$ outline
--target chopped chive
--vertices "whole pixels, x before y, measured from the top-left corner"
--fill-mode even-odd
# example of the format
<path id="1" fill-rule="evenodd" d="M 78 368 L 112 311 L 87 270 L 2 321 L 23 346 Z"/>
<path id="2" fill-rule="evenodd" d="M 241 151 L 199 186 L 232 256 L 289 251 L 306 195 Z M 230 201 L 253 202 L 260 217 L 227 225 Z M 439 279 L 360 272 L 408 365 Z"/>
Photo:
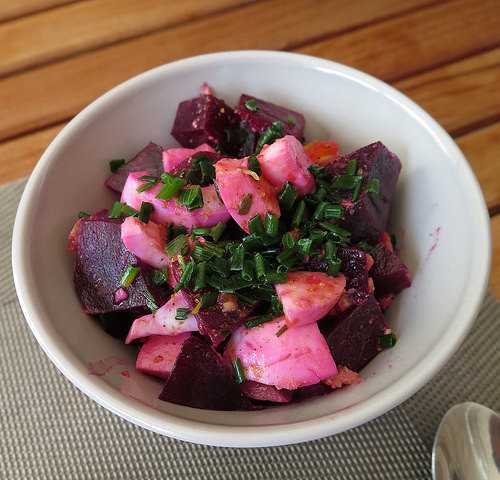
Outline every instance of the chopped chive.
<path id="1" fill-rule="evenodd" d="M 393 248 L 395 248 L 397 244 L 397 238 L 395 234 L 393 233 L 394 234 L 390 234 L 390 237 Z"/>
<path id="2" fill-rule="evenodd" d="M 227 277 L 229 274 L 230 270 L 229 261 L 224 258 L 216 257 L 210 260 L 212 261 L 209 263 L 209 267 L 211 271 L 216 273 L 222 276 L 223 277 Z"/>
<path id="3" fill-rule="evenodd" d="M 327 240 L 327 242 L 325 242 L 324 249 L 324 258 L 327 260 L 333 260 L 336 254 L 337 248 L 336 244 L 331 240 Z"/>
<path id="4" fill-rule="evenodd" d="M 324 212 L 324 216 L 325 220 L 338 219 L 343 217 L 344 211 L 342 206 L 341 205 L 333 204 L 328 204 L 325 209 Z"/>
<path id="5" fill-rule="evenodd" d="M 246 250 L 250 251 L 260 247 L 264 244 L 264 238 L 263 236 L 254 234 L 251 234 L 244 237 L 243 236 L 242 244 Z"/>
<path id="6" fill-rule="evenodd" d="M 244 280 L 249 281 L 253 280 L 253 263 L 249 260 L 244 260 L 243 265 L 242 272 L 241 270 L 241 275 Z"/>
<path id="7" fill-rule="evenodd" d="M 259 176 L 261 175 L 261 171 L 260 164 L 256 156 L 255 155 L 251 155 L 248 159 L 248 169 L 254 172 Z"/>
<path id="8" fill-rule="evenodd" d="M 397 337 L 392 332 L 390 333 L 379 337 L 379 343 L 382 348 L 390 348 L 394 347 L 397 341 Z"/>
<path id="9" fill-rule="evenodd" d="M 190 309 L 188 308 L 179 307 L 178 309 L 177 307 L 175 318 L 177 320 L 183 321 L 187 319 L 189 314 L 190 314 Z"/>
<path id="10" fill-rule="evenodd" d="M 80 211 L 78 214 L 78 218 L 83 218 L 90 217 L 91 215 L 91 214 L 85 211 Z"/>
<path id="11" fill-rule="evenodd" d="M 367 192 L 373 194 L 378 195 L 380 190 L 380 180 L 377 178 L 373 178 L 368 181 L 367 190 Z"/>
<path id="12" fill-rule="evenodd" d="M 248 225 L 249 230 L 251 234 L 255 234 L 259 235 L 264 233 L 264 226 L 263 226 L 261 218 L 259 214 L 257 214 L 249 220 Z"/>
<path id="13" fill-rule="evenodd" d="M 304 200 L 301 200 L 297 206 L 292 219 L 292 227 L 297 228 L 299 228 L 301 223 L 302 223 L 305 211 L 305 204 Z"/>
<path id="14" fill-rule="evenodd" d="M 214 257 L 222 257 L 224 254 L 224 248 L 220 246 L 210 242 L 206 242 L 202 244 L 197 243 L 193 249 L 192 253 L 193 257 L 196 261 L 204 261 L 209 260 Z"/>
<path id="15" fill-rule="evenodd" d="M 151 215 L 154 209 L 153 204 L 148 202 L 142 202 L 141 205 L 138 217 L 139 220 L 144 223 L 148 223 Z"/>
<path id="16" fill-rule="evenodd" d="M 348 161 L 346 171 L 346 175 L 352 176 L 355 175 L 357 168 L 357 161 L 356 159 L 352 159 Z"/>
<path id="17" fill-rule="evenodd" d="M 278 233 L 279 227 L 279 223 L 278 218 L 277 216 L 273 214 L 268 212 L 266 215 L 265 220 L 265 230 L 266 234 L 273 237 L 277 235 Z"/>
<path id="18" fill-rule="evenodd" d="M 181 205 L 185 206 L 188 210 L 192 210 L 203 207 L 204 203 L 202 193 L 200 186 L 199 185 L 183 189 L 177 198 L 177 202 Z"/>
<path id="19" fill-rule="evenodd" d="M 360 181 L 362 181 L 363 176 L 349 175 L 342 175 L 334 177 L 332 184 L 334 188 L 345 190 L 351 190 L 355 188 Z"/>
<path id="20" fill-rule="evenodd" d="M 320 186 L 313 195 L 314 199 L 319 202 L 323 201 L 327 195 L 328 193 L 324 186 Z"/>
<path id="21" fill-rule="evenodd" d="M 212 290 L 212 291 L 207 292 L 202 295 L 201 300 L 202 308 L 208 308 L 216 304 L 217 302 L 218 297 L 218 293 L 217 292 Z"/>
<path id="22" fill-rule="evenodd" d="M 206 284 L 206 279 L 207 263 L 205 262 L 201 262 L 196 265 L 196 271 L 194 285 L 194 291 L 196 291 L 200 290 L 204 288 Z"/>
<path id="23" fill-rule="evenodd" d="M 245 251 L 244 247 L 240 244 L 234 251 L 231 257 L 230 262 L 230 269 L 233 271 L 238 271 L 242 270 Z"/>
<path id="24" fill-rule="evenodd" d="M 254 256 L 254 261 L 256 274 L 258 279 L 261 279 L 265 277 L 266 273 L 265 266 L 265 262 L 263 257 L 260 253 L 256 253 Z"/>
<path id="25" fill-rule="evenodd" d="M 283 123 L 280 121 L 274 121 L 272 125 L 265 130 L 260 137 L 256 147 L 256 153 L 260 153 L 264 145 L 273 143 L 277 139 L 283 137 L 285 133 Z"/>
<path id="26" fill-rule="evenodd" d="M 283 273 L 287 273 L 289 269 L 286 265 L 280 264 L 282 265 L 278 265 L 277 269 L 277 273 L 281 274 Z"/>
<path id="27" fill-rule="evenodd" d="M 365 241 L 361 241 L 356 244 L 356 246 L 366 252 L 370 253 L 373 249 L 374 247 L 366 242 Z"/>
<path id="28" fill-rule="evenodd" d="M 284 333 L 285 333 L 288 328 L 288 326 L 287 325 L 283 325 L 276 333 L 277 338 L 278 337 L 282 335 Z"/>
<path id="29" fill-rule="evenodd" d="M 122 204 L 119 202 L 115 202 L 111 208 L 108 213 L 108 217 L 111 219 L 119 218 L 121 217 L 122 209 Z"/>
<path id="30" fill-rule="evenodd" d="M 195 268 L 195 262 L 191 259 L 186 265 L 180 278 L 178 283 L 175 288 L 174 291 L 175 292 L 179 291 L 180 289 L 188 286 L 192 278 Z"/>
<path id="31" fill-rule="evenodd" d="M 282 315 L 283 313 L 283 306 L 277 295 L 273 295 L 271 298 L 271 307 L 273 314 L 278 315 Z"/>
<path id="32" fill-rule="evenodd" d="M 253 197 L 251 193 L 246 193 L 241 199 L 238 209 L 238 213 L 242 215 L 246 215 L 249 211 L 252 204 Z"/>
<path id="33" fill-rule="evenodd" d="M 169 271 L 161 269 L 163 270 L 153 270 L 152 274 L 151 275 L 151 281 L 152 281 L 154 285 L 159 286 L 166 284 L 168 281 L 168 272 Z"/>
<path id="34" fill-rule="evenodd" d="M 257 304 L 258 303 L 258 299 L 252 297 L 240 291 L 236 292 L 236 294 L 239 301 L 245 304 L 253 306 Z"/>
<path id="35" fill-rule="evenodd" d="M 214 242 L 218 242 L 224 232 L 226 228 L 226 224 L 221 222 L 213 226 L 210 230 L 210 235 L 212 238 Z"/>
<path id="36" fill-rule="evenodd" d="M 170 236 L 173 238 L 186 233 L 187 231 L 185 227 L 181 225 L 179 225 L 171 224 L 169 227 L 170 232 Z"/>
<path id="37" fill-rule="evenodd" d="M 121 167 L 122 166 L 126 163 L 124 159 L 112 159 L 114 160 L 110 160 L 109 163 L 110 170 L 112 173 L 116 173 Z"/>
<path id="38" fill-rule="evenodd" d="M 274 272 L 270 272 L 266 273 L 265 279 L 267 284 L 277 284 L 286 283 L 288 279 L 287 273 L 283 271 L 278 271 L 280 267 L 284 266 L 283 265 L 279 265 L 281 266 L 278 266 L 278 270 Z"/>
<path id="39" fill-rule="evenodd" d="M 168 200 L 178 195 L 184 185 L 184 180 L 178 177 L 166 173 L 161 174 L 161 180 L 164 185 L 162 187 L 156 196 L 156 198 L 163 200 Z"/>
<path id="40" fill-rule="evenodd" d="M 186 237 L 185 235 L 179 235 L 172 240 L 168 243 L 165 249 L 166 254 L 171 258 L 172 258 L 178 255 L 184 255 L 188 252 L 189 248 Z"/>
<path id="41" fill-rule="evenodd" d="M 354 201 L 354 202 L 358 200 L 362 184 L 363 178 L 362 176 L 356 176 L 356 184 L 353 190 L 352 195 L 352 201 Z"/>
<path id="42" fill-rule="evenodd" d="M 342 228 L 335 224 L 324 222 L 323 222 L 319 224 L 326 230 L 331 233 L 341 241 L 347 241 L 350 237 L 351 233 L 347 230 Z"/>
<path id="43" fill-rule="evenodd" d="M 149 175 L 144 175 L 138 178 L 138 179 L 142 181 L 153 183 L 155 183 L 159 182 L 159 178 L 155 176 Z"/>
<path id="44" fill-rule="evenodd" d="M 213 183 L 215 176 L 215 170 L 212 159 L 206 154 L 198 152 L 192 156 L 189 168 L 184 177 L 188 184 L 197 185 L 207 185 Z"/>
<path id="45" fill-rule="evenodd" d="M 249 99 L 245 101 L 244 104 L 246 108 L 247 109 L 252 112 L 258 112 L 259 110 L 259 108 L 256 100 L 254 99 Z"/>
<path id="46" fill-rule="evenodd" d="M 294 250 L 295 249 L 286 249 L 277 256 L 277 259 L 278 263 L 285 265 L 290 268 L 294 266 L 298 261 L 299 260 Z"/>
<path id="47" fill-rule="evenodd" d="M 243 367 L 242 367 L 240 359 L 237 357 L 233 360 L 232 364 L 234 369 L 235 375 L 235 379 L 237 384 L 242 384 L 245 380 L 245 375 Z"/>
<path id="48" fill-rule="evenodd" d="M 248 319 L 244 324 L 246 328 L 250 329 L 259 326 L 272 320 L 276 316 L 272 314 L 265 314 L 259 316 Z"/>
<path id="49" fill-rule="evenodd" d="M 329 203 L 322 201 L 317 206 L 313 214 L 312 218 L 315 220 L 321 220 L 324 214 L 325 210 Z"/>
<path id="50" fill-rule="evenodd" d="M 310 253 L 311 248 L 312 244 L 312 240 L 309 238 L 303 238 L 298 240 L 297 245 L 299 253 L 303 256 L 308 256 Z"/>
<path id="51" fill-rule="evenodd" d="M 125 203 L 122 203 L 122 211 L 121 216 L 127 217 L 130 216 L 134 216 L 138 215 L 138 214 L 137 210 L 136 210 Z"/>
<path id="52" fill-rule="evenodd" d="M 191 231 L 192 235 L 195 236 L 205 236 L 210 235 L 210 229 L 206 228 L 193 228 Z"/>
<path id="53" fill-rule="evenodd" d="M 325 238 L 327 234 L 326 232 L 321 230 L 315 229 L 310 232 L 309 236 L 313 242 L 313 243 L 316 242 L 321 241 Z"/>
<path id="54" fill-rule="evenodd" d="M 177 260 L 181 268 L 181 270 L 183 270 L 185 269 L 187 264 L 183 256 L 181 255 L 177 255 Z"/>
<path id="55" fill-rule="evenodd" d="M 146 302 L 147 307 L 151 310 L 152 313 L 155 313 L 158 309 L 159 308 L 154 298 L 150 292 L 147 288 L 144 294 L 144 295 Z"/>
<path id="56" fill-rule="evenodd" d="M 283 187 L 280 193 L 278 198 L 280 206 L 284 211 L 289 211 L 292 209 L 293 205 L 298 197 L 298 193 L 291 183 L 287 182 Z"/>
<path id="57" fill-rule="evenodd" d="M 154 186 L 159 182 L 159 179 L 154 177 L 153 176 L 154 180 L 150 181 L 146 181 L 135 190 L 140 193 L 141 193 L 150 189 Z M 141 179 L 145 177 L 143 177 L 138 178 Z"/>
<path id="58" fill-rule="evenodd" d="M 202 302 L 201 300 L 197 300 L 195 305 L 191 311 L 191 314 L 195 315 L 198 314 L 198 313 L 202 307 Z"/>
<path id="59" fill-rule="evenodd" d="M 140 268 L 132 265 L 128 265 L 123 274 L 121 278 L 120 283 L 122 287 L 126 288 L 130 287 L 133 282 L 137 276 L 140 270 Z"/>
<path id="60" fill-rule="evenodd" d="M 295 245 L 295 240 L 293 236 L 289 231 L 282 236 L 282 244 L 285 249 L 292 249 Z"/>
<path id="61" fill-rule="evenodd" d="M 328 260 L 328 269 L 327 271 L 328 275 L 332 276 L 336 276 L 340 272 L 341 264 L 341 260 L 337 258 L 335 258 L 331 260 Z"/>
<path id="62" fill-rule="evenodd" d="M 290 126 L 295 126 L 296 122 L 295 118 L 291 115 L 288 115 L 287 118 L 287 124 Z"/>

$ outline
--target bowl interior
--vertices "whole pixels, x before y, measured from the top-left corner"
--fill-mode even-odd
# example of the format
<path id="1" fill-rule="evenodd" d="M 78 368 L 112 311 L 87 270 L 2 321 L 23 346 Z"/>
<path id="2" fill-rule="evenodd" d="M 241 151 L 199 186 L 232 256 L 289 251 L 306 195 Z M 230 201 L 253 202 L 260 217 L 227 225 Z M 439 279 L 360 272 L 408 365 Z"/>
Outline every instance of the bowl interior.
<path id="1" fill-rule="evenodd" d="M 136 411 L 147 409 L 157 423 L 157 430 L 181 436 L 178 432 L 169 432 L 168 426 L 172 418 L 194 420 L 211 425 L 256 426 L 290 425 L 327 416 L 331 432 L 361 423 L 354 413 L 376 399 L 372 398 L 391 391 L 371 412 L 372 417 L 404 399 L 422 384 L 427 369 L 436 369 L 436 363 L 424 363 L 452 337 L 456 348 L 457 337 L 464 334 L 484 285 L 485 247 L 484 207 L 477 185 L 457 148 L 433 121 L 404 97 L 380 82 L 341 66 L 305 57 L 249 53 L 245 54 L 210 56 L 178 63 L 151 71 L 113 90 L 81 113 L 52 144 L 37 168 L 20 222 L 24 223 L 22 241 L 26 255 L 22 269 L 31 279 L 20 294 L 22 301 L 36 306 L 36 319 L 28 318 L 37 335 L 50 336 L 58 345 L 58 353 L 48 352 L 58 365 L 68 362 L 82 375 L 88 376 L 86 390 L 95 398 L 105 395 L 129 406 L 125 416 L 133 421 Z M 66 250 L 67 235 L 79 210 L 93 211 L 110 205 L 115 197 L 102 185 L 108 174 L 108 159 L 129 158 L 151 140 L 166 146 L 177 145 L 169 133 L 179 101 L 195 96 L 203 80 L 207 81 L 229 104 L 234 104 L 242 91 L 295 109 L 306 115 L 306 139 L 333 139 L 339 142 L 344 153 L 379 139 L 400 156 L 403 168 L 393 209 L 391 231 L 396 233 L 402 249 L 402 256 L 414 274 L 413 286 L 399 297 L 389 311 L 388 321 L 400 337 L 396 347 L 381 354 L 363 371 L 364 382 L 360 385 L 302 403 L 253 413 L 203 411 L 156 401 L 161 384 L 134 371 L 135 350 L 106 335 L 92 319 L 82 313 L 72 283 L 72 257 Z M 349 417 L 348 424 L 335 428 L 344 415 Z"/>

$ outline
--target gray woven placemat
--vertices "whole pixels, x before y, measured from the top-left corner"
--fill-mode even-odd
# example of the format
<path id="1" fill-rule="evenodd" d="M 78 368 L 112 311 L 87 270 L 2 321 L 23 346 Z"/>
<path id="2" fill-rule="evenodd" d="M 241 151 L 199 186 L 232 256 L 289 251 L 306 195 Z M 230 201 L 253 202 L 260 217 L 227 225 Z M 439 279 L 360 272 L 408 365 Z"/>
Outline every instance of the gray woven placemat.
<path id="1" fill-rule="evenodd" d="M 473 399 L 499 409 L 498 380 L 500 374 L 499 329 L 495 322 L 499 317 L 499 307 L 491 297 L 486 301 L 476 329 L 442 375 L 404 405 L 365 425 L 334 437 L 298 445 L 265 449 L 241 449 L 237 450 L 200 446 L 165 438 L 129 424 L 100 407 L 79 392 L 63 378 L 40 350 L 26 325 L 16 298 L 11 274 L 10 251 L 12 224 L 24 182 L 16 182 L 0 188 L 0 256 L 0 338 L 2 342 L 0 353 L 0 479 L 187 479 L 335 479 L 430 479 L 430 442 L 439 418 L 448 406 L 459 401 Z"/>

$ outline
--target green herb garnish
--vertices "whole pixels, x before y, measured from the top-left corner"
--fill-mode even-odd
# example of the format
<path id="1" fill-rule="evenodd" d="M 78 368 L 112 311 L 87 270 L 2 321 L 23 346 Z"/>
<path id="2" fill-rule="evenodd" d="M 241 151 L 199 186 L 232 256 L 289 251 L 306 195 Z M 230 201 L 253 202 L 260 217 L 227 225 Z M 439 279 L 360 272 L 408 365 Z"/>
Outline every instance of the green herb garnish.
<path id="1" fill-rule="evenodd" d="M 154 209 L 153 204 L 152 204 L 148 202 L 142 202 L 141 205 L 138 217 L 139 220 L 144 223 L 148 223 L 151 215 Z"/>
<path id="2" fill-rule="evenodd" d="M 385 349 L 394 347 L 397 342 L 397 337 L 391 331 L 391 333 L 384 335 L 380 336 L 379 339 L 379 343 L 381 347 Z"/>
<path id="3" fill-rule="evenodd" d="M 145 175 L 138 178 L 142 181 L 146 183 L 144 183 L 138 187 L 137 187 L 136 191 L 140 193 L 146 191 L 150 189 L 158 183 L 159 183 L 160 179 L 157 177 L 152 176 L 148 175 Z"/>
<path id="4" fill-rule="evenodd" d="M 277 216 L 271 213 L 267 213 L 265 219 L 265 223 L 264 227 L 265 229 L 265 233 L 270 236 L 273 237 L 277 235 L 279 230 L 279 222 Z"/>
<path id="5" fill-rule="evenodd" d="M 123 217 L 134 216 L 138 214 L 136 210 L 124 203 L 119 202 L 115 202 L 109 211 L 107 216 L 111 219 L 114 219 Z"/>
<path id="6" fill-rule="evenodd" d="M 276 316 L 270 313 L 266 314 L 255 317 L 249 319 L 244 323 L 245 327 L 249 329 L 254 328 L 270 321 L 274 319 L 275 317 Z"/>
<path id="7" fill-rule="evenodd" d="M 208 155 L 201 153 L 197 153 L 191 158 L 191 162 L 188 170 L 185 175 L 185 179 L 188 184 L 205 186 L 213 183 L 215 176 L 214 162 Z"/>
<path id="8" fill-rule="evenodd" d="M 259 108 L 256 100 L 254 99 L 249 99 L 244 102 L 246 109 L 252 112 L 258 112 L 259 110 Z"/>
<path id="9" fill-rule="evenodd" d="M 201 262 L 196 264 L 196 270 L 194 284 L 194 291 L 197 291 L 202 289 L 205 288 L 206 282 L 207 263 L 205 262 Z"/>
<path id="10" fill-rule="evenodd" d="M 85 211 L 80 211 L 78 214 L 78 218 L 83 218 L 90 217 L 91 215 L 91 214 Z"/>
<path id="11" fill-rule="evenodd" d="M 192 210 L 203 207 L 204 203 L 202 193 L 200 186 L 192 186 L 181 191 L 180 195 L 178 197 L 177 202 L 181 205 L 185 206 L 188 210 Z"/>
<path id="12" fill-rule="evenodd" d="M 249 230 L 251 234 L 255 234 L 259 235 L 264 234 L 264 226 L 263 226 L 261 218 L 259 214 L 257 214 L 249 220 L 248 225 Z"/>
<path id="13" fill-rule="evenodd" d="M 256 156 L 255 155 L 251 155 L 248 159 L 248 169 L 260 176 L 261 175 L 261 171 L 260 164 Z"/>
<path id="14" fill-rule="evenodd" d="M 272 125 L 265 130 L 260 137 L 256 149 L 256 153 L 260 153 L 264 145 L 273 143 L 277 139 L 283 137 L 285 133 L 283 124 L 279 121 L 274 121 Z"/>
<path id="15" fill-rule="evenodd" d="M 189 314 L 190 314 L 190 309 L 188 308 L 179 307 L 178 309 L 177 307 L 175 318 L 177 320 L 183 321 L 187 319 Z"/>
<path id="16" fill-rule="evenodd" d="M 166 246 L 165 251 L 167 255 L 171 258 L 180 255 L 186 255 L 189 249 L 187 239 L 185 235 L 179 235 L 169 242 Z"/>
<path id="17" fill-rule="evenodd" d="M 292 208 L 295 202 L 298 197 L 298 193 L 291 183 L 287 182 L 283 187 L 278 197 L 280 206 L 281 209 L 285 211 L 290 211 Z"/>
<path id="18" fill-rule="evenodd" d="M 253 197 L 251 193 L 247 193 L 241 198 L 240 203 L 238 209 L 238 213 L 241 215 L 247 215 L 251 207 L 253 199 Z"/>
<path id="19" fill-rule="evenodd" d="M 225 224 L 221 222 L 213 226 L 210 230 L 210 235 L 212 238 L 214 242 L 218 242 L 219 240 L 223 234 L 226 228 L 226 224 Z"/>
<path id="20" fill-rule="evenodd" d="M 130 287 L 140 271 L 140 268 L 136 266 L 132 265 L 128 265 L 123 274 L 121 278 L 120 283 L 122 287 L 126 288 Z"/>
<path id="21" fill-rule="evenodd" d="M 296 125 L 296 121 L 294 117 L 292 115 L 288 115 L 287 118 L 287 124 L 292 127 Z"/>
<path id="22" fill-rule="evenodd" d="M 305 201 L 301 200 L 298 204 L 292 218 L 292 222 L 291 224 L 293 228 L 299 228 L 303 220 L 305 212 L 305 206 L 306 208 Z"/>
<path id="23" fill-rule="evenodd" d="M 112 173 L 116 173 L 126 162 L 125 163 L 125 159 L 114 159 L 109 161 L 109 166 L 110 170 Z"/>
<path id="24" fill-rule="evenodd" d="M 168 200 L 178 195 L 185 183 L 184 180 L 179 177 L 166 173 L 161 174 L 161 180 L 164 185 L 162 187 L 156 196 L 156 198 L 163 200 Z"/>
<path id="25" fill-rule="evenodd" d="M 194 260 L 190 260 L 183 268 L 183 272 L 174 290 L 174 292 L 176 292 L 183 288 L 187 287 L 191 281 L 195 268 L 195 264 Z"/>
<path id="26" fill-rule="evenodd" d="M 244 246 L 240 244 L 234 251 L 231 257 L 230 262 L 230 269 L 233 271 L 238 271 L 242 270 L 243 266 L 244 257 L 245 251 Z"/>
<path id="27" fill-rule="evenodd" d="M 348 175 L 352 176 L 356 174 L 357 166 L 357 161 L 356 159 L 352 159 L 348 161 L 348 162 L 346 170 L 346 175 Z"/>
<path id="28" fill-rule="evenodd" d="M 151 275 L 151 281 L 152 281 L 154 285 L 159 286 L 166 284 L 168 281 L 168 271 L 166 270 L 153 270 L 152 274 Z"/>
<path id="29" fill-rule="evenodd" d="M 237 356 L 233 361 L 232 364 L 234 369 L 235 375 L 235 379 L 237 384 L 242 384 L 245 380 L 245 374 L 240 360 Z"/>
<path id="30" fill-rule="evenodd" d="M 380 191 L 380 180 L 377 178 L 372 178 L 368 181 L 367 188 L 367 192 L 376 195 L 378 195 Z"/>

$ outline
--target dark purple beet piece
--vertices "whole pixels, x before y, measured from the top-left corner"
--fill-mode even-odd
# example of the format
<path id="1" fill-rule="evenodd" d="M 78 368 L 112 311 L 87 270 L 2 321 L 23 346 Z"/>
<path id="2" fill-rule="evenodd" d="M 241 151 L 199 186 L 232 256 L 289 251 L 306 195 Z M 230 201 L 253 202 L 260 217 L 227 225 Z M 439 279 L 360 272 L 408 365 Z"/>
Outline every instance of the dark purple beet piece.
<path id="1" fill-rule="evenodd" d="M 160 176 L 163 171 L 162 154 L 163 148 L 152 142 L 150 142 L 131 160 L 119 168 L 118 171 L 109 176 L 105 183 L 107 187 L 119 193 L 121 193 L 128 176 L 130 172 L 147 170 L 151 175 Z"/>
<path id="2" fill-rule="evenodd" d="M 138 259 L 125 248 L 121 240 L 121 222 L 114 220 L 102 220 L 82 219 L 79 225 L 76 238 L 76 245 L 74 275 L 75 288 L 85 312 L 91 314 L 100 314 L 123 311 L 138 311 L 139 313 L 148 311 L 148 299 L 152 297 L 158 305 L 164 304 L 167 292 L 153 286 L 148 290 L 149 276 L 149 268 L 141 266 L 141 270 L 130 287 L 126 288 L 127 298 L 120 302 L 116 303 L 116 293 L 120 288 L 120 281 L 123 274 L 128 265 L 139 265 Z"/>
<path id="3" fill-rule="evenodd" d="M 115 312 L 94 316 L 105 332 L 114 337 L 124 341 L 134 320 L 143 315 L 149 313 L 143 307 L 126 311 Z"/>
<path id="4" fill-rule="evenodd" d="M 352 232 L 352 241 L 367 240 L 375 244 L 386 229 L 391 204 L 401 167 L 401 163 L 398 157 L 387 149 L 381 142 L 375 142 L 342 157 L 328 167 L 328 171 L 333 175 L 340 175 L 345 174 L 348 162 L 353 159 L 357 160 L 358 173 L 363 176 L 363 182 L 359 198 L 356 202 L 351 202 L 351 192 L 345 190 L 341 192 L 345 200 L 341 202 L 345 209 L 345 215 L 344 226 Z M 380 189 L 378 194 L 368 193 L 366 189 L 371 179 L 378 179 L 380 183 Z"/>
<path id="5" fill-rule="evenodd" d="M 259 136 L 276 121 L 281 121 L 284 127 L 285 134 L 294 136 L 303 141 L 304 135 L 305 120 L 303 115 L 297 112 L 246 94 L 242 94 L 239 101 L 236 111 L 242 119 L 246 127 L 253 133 Z M 244 104 L 250 100 L 253 108 L 249 108 Z"/>
<path id="6" fill-rule="evenodd" d="M 171 133 L 174 138 L 184 147 L 189 148 L 194 148 L 206 142 L 213 147 L 221 148 L 225 153 L 230 154 L 235 147 L 232 143 L 232 132 L 238 128 L 240 119 L 230 107 L 222 100 L 212 95 L 201 94 L 201 95 L 192 99 L 181 102 L 178 106 L 175 120 Z"/>
<path id="7" fill-rule="evenodd" d="M 291 390 L 282 389 L 278 389 L 274 386 L 268 385 L 253 381 L 245 381 L 240 387 L 242 392 L 248 397 L 254 400 L 281 403 L 287 403 L 291 401 L 293 396 Z"/>
<path id="8" fill-rule="evenodd" d="M 362 250 L 355 247 L 342 246 L 338 248 L 337 253 L 342 262 L 341 270 L 346 277 L 346 290 L 353 289 L 363 292 L 368 292 L 368 263 L 367 254 Z"/>
<path id="9" fill-rule="evenodd" d="M 216 304 L 208 308 L 202 308 L 195 316 L 197 320 L 200 333 L 205 336 L 209 337 L 215 347 L 222 343 L 226 337 L 243 324 L 250 314 L 252 307 L 238 302 L 236 297 L 232 295 L 228 303 L 228 294 L 219 294 L 218 299 Z M 194 292 L 187 289 L 183 289 L 184 297 L 192 309 L 204 292 Z M 171 273 L 176 284 L 179 281 L 181 273 L 180 267 L 177 262 L 173 262 L 171 266 Z"/>
<path id="10" fill-rule="evenodd" d="M 375 286 L 375 292 L 378 298 L 391 294 L 398 294 L 404 289 L 411 286 L 411 276 L 408 268 L 393 251 L 392 252 L 380 243 L 370 252 L 375 262 L 371 272 Z"/>
<path id="11" fill-rule="evenodd" d="M 214 348 L 204 340 L 196 336 L 192 336 L 184 342 L 170 375 L 159 397 L 162 400 L 195 408 L 230 411 L 249 408 L 249 402 L 243 395 L 233 378 L 232 368 Z"/>
<path id="12" fill-rule="evenodd" d="M 331 392 L 332 390 L 330 387 L 322 383 L 318 383 L 316 384 L 300 388 L 293 391 L 293 401 L 302 401 L 317 396 L 321 396 Z"/>
<path id="13" fill-rule="evenodd" d="M 378 354 L 381 349 L 379 345 L 379 337 L 383 335 L 385 329 L 384 316 L 375 298 L 371 294 L 365 302 L 357 305 L 352 309 L 348 310 L 334 319 L 333 327 L 327 337 L 327 341 L 336 364 L 345 366 L 351 370 L 358 372 L 365 366 Z"/>

